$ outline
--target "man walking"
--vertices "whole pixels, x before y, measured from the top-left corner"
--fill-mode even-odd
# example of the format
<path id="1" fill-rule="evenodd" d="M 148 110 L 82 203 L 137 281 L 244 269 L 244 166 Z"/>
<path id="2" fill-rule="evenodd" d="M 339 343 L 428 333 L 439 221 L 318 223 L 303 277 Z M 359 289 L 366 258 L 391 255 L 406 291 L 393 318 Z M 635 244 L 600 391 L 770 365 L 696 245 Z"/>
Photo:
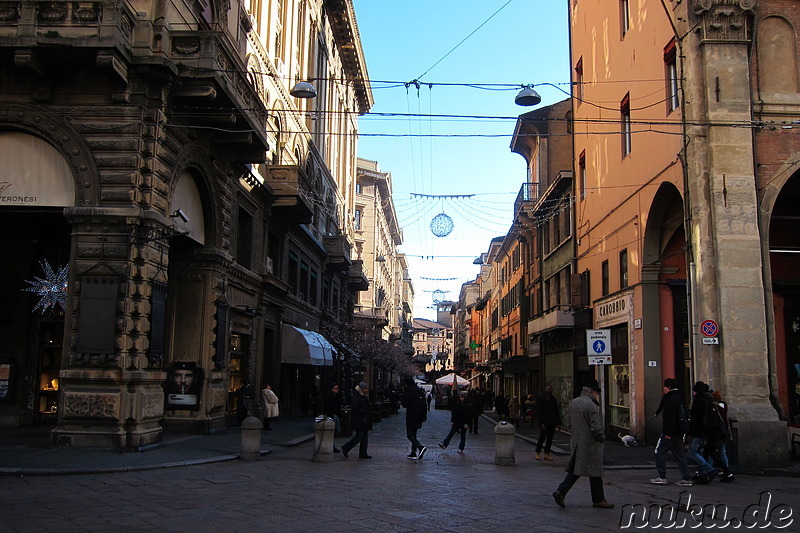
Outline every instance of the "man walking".
<path id="1" fill-rule="evenodd" d="M 594 508 L 611 509 L 615 506 L 605 500 L 602 478 L 603 466 L 603 443 L 605 439 L 604 424 L 600 411 L 600 387 L 598 381 L 590 378 L 584 385 L 580 396 L 572 400 L 569 405 L 572 434 L 572 452 L 567 470 L 567 474 L 557 490 L 552 494 L 555 501 L 561 508 L 565 507 L 565 498 L 568 492 L 580 476 L 589 476 L 591 493 Z"/>
<path id="2" fill-rule="evenodd" d="M 535 455 L 535 460 L 541 460 L 541 453 L 544 448 L 544 459 L 548 461 L 552 461 L 551 452 L 552 441 L 557 427 L 561 425 L 561 421 L 559 409 L 557 401 L 553 395 L 553 390 L 552 386 L 548 384 L 545 388 L 544 393 L 540 395 L 536 403 L 538 412 L 540 432 L 536 448 Z"/>
<path id="3" fill-rule="evenodd" d="M 691 476 L 688 467 L 686 452 L 684 445 L 684 436 L 688 429 L 688 423 L 687 412 L 678 388 L 678 381 L 672 378 L 668 378 L 664 382 L 663 390 L 664 394 L 655 415 L 657 416 L 662 413 L 662 432 L 655 449 L 655 460 L 658 476 L 650 480 L 652 484 L 663 485 L 667 484 L 666 473 L 666 452 L 671 452 L 678 465 L 682 478 L 676 485 L 688 487 L 692 486 Z"/>
<path id="4" fill-rule="evenodd" d="M 454 435 L 460 431 L 460 441 L 458 453 L 463 453 L 465 446 L 467 428 L 469 427 L 468 420 L 470 407 L 467 402 L 467 392 L 461 392 L 455 400 L 451 400 L 451 428 L 446 438 L 438 444 L 441 449 L 446 449 Z"/>
<path id="5" fill-rule="evenodd" d="M 362 381 L 355 388 L 357 394 L 353 395 L 351 408 L 352 426 L 355 433 L 353 437 L 346 443 L 342 447 L 341 451 L 345 458 L 348 458 L 349 451 L 359 443 L 359 459 L 371 459 L 372 457 L 367 453 L 368 441 L 368 431 L 372 428 L 370 420 L 370 406 L 368 396 L 369 389 L 366 383 Z"/>
<path id="6" fill-rule="evenodd" d="M 427 403 L 425 399 L 425 392 L 419 388 L 413 378 L 410 377 L 406 379 L 405 388 L 401 402 L 402 406 L 406 408 L 406 425 L 407 437 L 411 444 L 411 453 L 406 457 L 411 460 L 418 460 L 423 458 L 427 448 L 420 443 L 417 438 L 417 432 L 421 428 L 423 423 L 427 418 Z"/>

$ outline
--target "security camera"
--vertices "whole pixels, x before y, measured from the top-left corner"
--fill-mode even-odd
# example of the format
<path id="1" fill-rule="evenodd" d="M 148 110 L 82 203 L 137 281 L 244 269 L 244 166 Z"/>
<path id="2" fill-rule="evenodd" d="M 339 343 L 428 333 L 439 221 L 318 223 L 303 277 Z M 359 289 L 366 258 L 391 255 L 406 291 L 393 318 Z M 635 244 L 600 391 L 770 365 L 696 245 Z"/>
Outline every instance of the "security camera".
<path id="1" fill-rule="evenodd" d="M 177 209 L 171 216 L 171 218 L 180 218 L 184 223 L 188 223 L 190 219 L 182 209 Z"/>

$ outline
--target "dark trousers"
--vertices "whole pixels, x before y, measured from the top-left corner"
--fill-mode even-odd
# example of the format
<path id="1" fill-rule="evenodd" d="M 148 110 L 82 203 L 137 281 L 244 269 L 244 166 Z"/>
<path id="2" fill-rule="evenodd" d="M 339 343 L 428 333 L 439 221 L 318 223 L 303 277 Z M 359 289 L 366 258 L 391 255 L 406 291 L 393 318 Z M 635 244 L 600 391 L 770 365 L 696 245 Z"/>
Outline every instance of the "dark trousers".
<path id="1" fill-rule="evenodd" d="M 418 427 L 407 424 L 406 427 L 408 440 L 411 442 L 412 448 L 411 453 L 416 454 L 417 450 L 423 447 L 417 438 Z"/>
<path id="2" fill-rule="evenodd" d="M 466 435 L 467 428 L 461 425 L 452 424 L 451 430 L 443 442 L 444 446 L 447 447 L 455 434 L 460 431 L 460 440 L 459 449 L 463 451 L 465 447 Z"/>
<path id="3" fill-rule="evenodd" d="M 592 501 L 594 503 L 599 503 L 605 501 L 602 478 L 600 477 L 589 477 Z M 565 478 L 559 486 L 557 490 L 565 497 L 574 484 L 580 477 L 571 472 L 568 472 Z"/>
<path id="4" fill-rule="evenodd" d="M 468 418 L 468 422 L 469 428 L 470 433 L 478 434 L 478 422 L 480 418 L 480 414 L 470 414 Z"/>
<path id="5" fill-rule="evenodd" d="M 343 452 L 349 453 L 350 450 L 355 447 L 356 444 L 359 444 L 359 456 L 363 457 L 367 456 L 368 436 L 368 430 L 356 430 L 354 436 L 346 443 L 342 447 Z"/>
<path id="6" fill-rule="evenodd" d="M 552 425 L 548 425 L 540 424 L 540 432 L 536 448 L 536 453 L 541 453 L 543 447 L 546 454 L 550 454 L 553 439 L 556 428 L 556 426 Z"/>

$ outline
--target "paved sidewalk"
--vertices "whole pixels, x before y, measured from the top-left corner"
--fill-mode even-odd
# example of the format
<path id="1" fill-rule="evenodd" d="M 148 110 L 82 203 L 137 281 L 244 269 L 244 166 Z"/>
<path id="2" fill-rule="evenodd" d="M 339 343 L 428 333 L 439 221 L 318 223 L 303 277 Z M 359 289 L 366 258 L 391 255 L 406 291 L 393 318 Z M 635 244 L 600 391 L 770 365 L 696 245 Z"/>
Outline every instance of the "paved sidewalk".
<path id="1" fill-rule="evenodd" d="M 114 531 L 129 533 L 181 533 L 278 530 L 282 533 L 334 532 L 475 533 L 504 532 L 569 533 L 577 531 L 617 532 L 632 519 L 630 512 L 688 504 L 725 506 L 729 516 L 739 520 L 757 505 L 768 510 L 758 515 L 759 523 L 781 518 L 769 509 L 796 505 L 800 478 L 742 475 L 734 482 L 684 488 L 674 485 L 650 485 L 651 472 L 632 469 L 607 470 L 603 478 L 606 498 L 617 506 L 612 511 L 592 508 L 587 479 L 580 479 L 568 496 L 565 510 L 554 503 L 552 493 L 563 478 L 567 457 L 557 454 L 552 461 L 534 461 L 532 445 L 522 437 L 516 440 L 516 460 L 513 466 L 495 466 L 495 437 L 491 421 L 483 419 L 478 435 L 467 435 L 465 454 L 458 454 L 454 446 L 442 451 L 436 445 L 449 431 L 449 411 L 433 411 L 419 433 L 419 440 L 430 448 L 421 462 L 406 459 L 410 446 L 405 435 L 404 414 L 394 415 L 379 422 L 370 434 L 369 461 L 335 454 L 330 462 L 312 462 L 313 442 L 285 445 L 310 434 L 311 420 L 299 423 L 287 422 L 262 439 L 269 452 L 258 461 L 218 460 L 181 468 L 162 468 L 186 460 L 190 448 L 205 461 L 236 454 L 237 434 L 179 439 L 163 447 L 136 454 L 100 454 L 91 451 L 30 448 L 21 452 L 61 457 L 67 474 L 74 465 L 65 459 L 83 458 L 82 468 L 110 468 L 110 460 L 136 459 L 131 471 L 122 470 L 78 475 L 9 475 L 0 480 L 0 500 L 6 512 L 0 514 L 0 531 L 21 532 L 56 529 L 61 532 Z M 0 457 L 19 454 L 20 450 L 2 447 Z M 682 512 L 676 519 L 691 519 L 696 515 Z M 609 441 L 606 447 L 613 455 L 615 444 Z M 793 522 L 783 531 L 798 530 Z M 638 517 L 633 528 L 642 528 Z M 668 477 L 677 480 L 672 470 Z"/>
<path id="2" fill-rule="evenodd" d="M 241 434 L 238 427 L 218 435 L 197 435 L 165 433 L 162 442 L 139 452 L 123 452 L 108 450 L 66 448 L 54 449 L 50 445 L 49 428 L 4 428 L 0 434 L 0 475 L 58 475 L 132 471 L 186 466 L 238 459 L 241 443 Z M 271 431 L 262 431 L 261 446 L 262 454 L 268 454 L 279 448 L 295 446 L 314 439 L 314 418 L 281 419 L 273 423 Z M 608 438 L 604 451 L 606 470 L 628 469 L 655 470 L 652 446 L 625 447 L 618 439 Z M 540 430 L 523 423 L 517 430 L 516 456 L 520 459 L 525 453 L 532 458 Z M 479 438 L 488 437 L 487 445 L 493 445 L 494 429 L 497 419 L 494 413 L 487 411 L 479 424 Z M 558 431 L 553 439 L 553 456 L 567 458 L 570 448 L 570 435 Z M 756 474 L 800 476 L 800 461 L 794 460 L 790 466 L 766 470 L 761 468 Z M 404 420 L 404 409 L 398 414 L 394 414 L 376 425 L 397 423 Z M 447 410 L 432 410 L 437 419 L 450 417 Z M 668 459 L 668 469 L 676 468 Z M 478 437 L 468 434 L 468 441 Z M 740 468 L 734 467 L 734 472 L 740 472 Z M 340 445 L 344 439 L 337 439 Z"/>

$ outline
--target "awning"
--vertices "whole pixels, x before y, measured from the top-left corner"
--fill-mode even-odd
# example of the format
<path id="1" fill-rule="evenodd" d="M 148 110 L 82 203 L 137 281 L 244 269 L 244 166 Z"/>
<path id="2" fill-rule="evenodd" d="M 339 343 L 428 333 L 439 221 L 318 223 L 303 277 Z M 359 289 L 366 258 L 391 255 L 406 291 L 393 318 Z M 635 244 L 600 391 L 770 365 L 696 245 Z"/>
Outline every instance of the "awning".
<path id="1" fill-rule="evenodd" d="M 333 357 L 336 351 L 329 341 L 321 334 L 285 324 L 282 327 L 282 338 L 281 363 L 313 365 L 318 366 L 333 366 Z"/>

